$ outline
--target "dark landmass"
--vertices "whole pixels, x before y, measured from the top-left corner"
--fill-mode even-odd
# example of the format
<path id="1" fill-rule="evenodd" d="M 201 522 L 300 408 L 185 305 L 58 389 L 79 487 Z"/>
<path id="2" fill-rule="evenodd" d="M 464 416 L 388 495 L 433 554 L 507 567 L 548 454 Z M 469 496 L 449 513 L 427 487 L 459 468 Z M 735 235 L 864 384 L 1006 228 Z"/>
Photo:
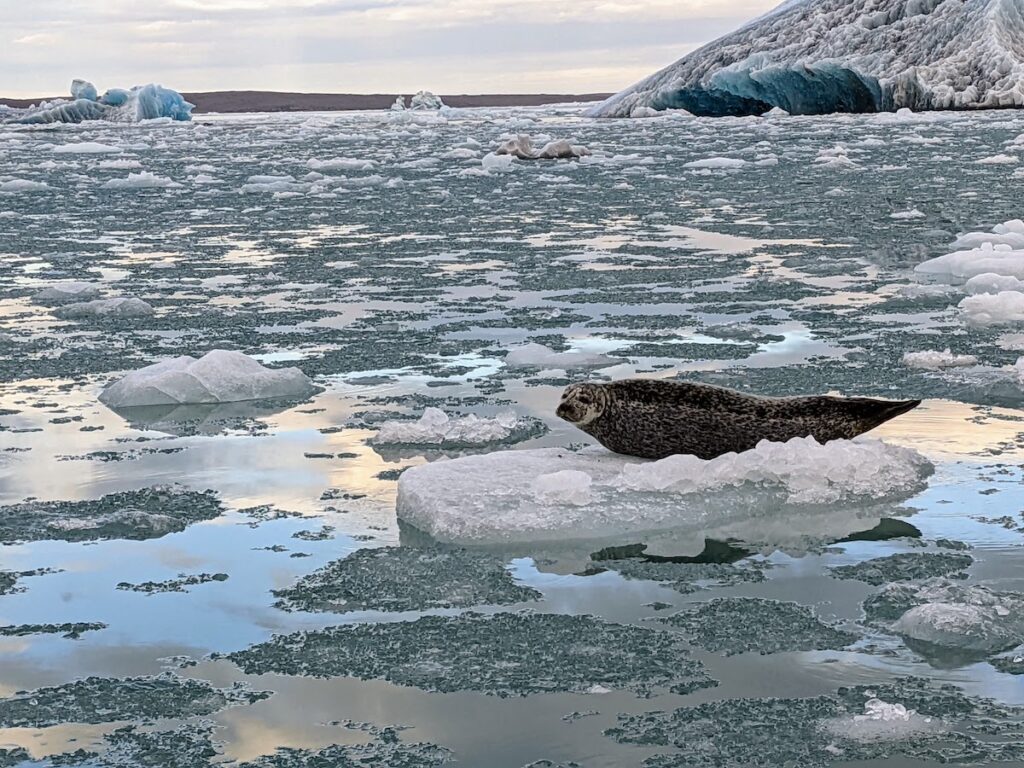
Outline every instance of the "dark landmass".
<path id="1" fill-rule="evenodd" d="M 390 108 L 399 94 L 336 94 L 247 91 L 218 91 L 210 92 L 182 93 L 186 100 L 196 105 L 195 114 L 216 112 L 225 113 L 258 112 L 373 110 Z M 535 106 L 554 103 L 603 101 L 612 93 L 591 93 L 587 94 L 494 94 L 472 95 L 440 95 L 446 105 L 459 108 L 476 107 Z M 29 99 L 0 99 L 0 104 L 18 108 L 26 107 L 54 97 Z"/>

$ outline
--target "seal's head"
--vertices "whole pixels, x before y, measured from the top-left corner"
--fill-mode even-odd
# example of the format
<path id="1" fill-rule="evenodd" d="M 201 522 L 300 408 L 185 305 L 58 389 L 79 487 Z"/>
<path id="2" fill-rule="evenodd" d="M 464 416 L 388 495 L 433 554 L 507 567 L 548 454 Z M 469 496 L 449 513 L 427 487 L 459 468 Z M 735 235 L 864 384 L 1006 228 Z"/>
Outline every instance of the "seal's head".
<path id="1" fill-rule="evenodd" d="M 561 401 L 556 411 L 557 416 L 575 425 L 580 426 L 591 423 L 602 414 L 607 404 L 608 399 L 607 392 L 600 384 L 590 383 L 579 383 L 568 386 L 563 392 Z"/>

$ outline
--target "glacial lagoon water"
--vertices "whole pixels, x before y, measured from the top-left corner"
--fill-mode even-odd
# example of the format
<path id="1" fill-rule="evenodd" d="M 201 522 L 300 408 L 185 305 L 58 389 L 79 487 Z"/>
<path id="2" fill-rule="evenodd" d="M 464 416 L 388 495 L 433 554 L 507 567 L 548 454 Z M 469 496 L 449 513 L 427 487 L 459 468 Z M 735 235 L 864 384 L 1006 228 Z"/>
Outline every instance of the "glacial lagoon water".
<path id="1" fill-rule="evenodd" d="M 0 765 L 435 766 L 917 766 L 949 761 L 1024 763 L 1024 702 L 1016 609 L 1024 591 L 1021 380 L 1011 367 L 1024 348 L 1014 323 L 978 327 L 957 306 L 965 291 L 914 274 L 916 264 L 951 251 L 956 236 L 1024 216 L 1024 117 L 1013 111 L 950 115 L 588 121 L 577 107 L 408 114 L 377 113 L 204 116 L 189 124 L 51 126 L 0 131 L 0 614 Z M 831 392 L 926 400 L 871 436 L 923 453 L 935 470 L 903 497 L 876 503 L 784 507 L 757 515 L 758 489 L 736 496 L 737 521 L 704 530 L 469 547 L 444 545 L 395 518 L 397 478 L 405 468 L 476 452 L 579 446 L 588 438 L 552 415 L 568 381 L 634 376 L 684 377 L 772 395 Z M 162 358 L 237 349 L 269 366 L 298 366 L 324 390 L 306 400 L 109 410 L 97 397 L 107 383 Z M 420 417 L 429 406 L 456 417 L 514 412 L 529 428 L 501 444 L 430 446 L 374 443 L 381 423 Z M 923 583 L 1002 638 L 996 649 L 932 645 L 901 634 L 893 622 L 920 602 Z M 92 283 L 97 295 L 140 297 L 156 310 L 151 317 L 62 317 L 38 292 L 66 280 Z M 594 153 L 578 161 L 503 162 L 485 156 L 508 133 L 571 139 Z M 903 364 L 904 353 L 946 350 L 977 357 L 977 365 L 928 371 Z M 507 353 L 529 342 L 548 346 L 570 370 L 509 365 Z"/>

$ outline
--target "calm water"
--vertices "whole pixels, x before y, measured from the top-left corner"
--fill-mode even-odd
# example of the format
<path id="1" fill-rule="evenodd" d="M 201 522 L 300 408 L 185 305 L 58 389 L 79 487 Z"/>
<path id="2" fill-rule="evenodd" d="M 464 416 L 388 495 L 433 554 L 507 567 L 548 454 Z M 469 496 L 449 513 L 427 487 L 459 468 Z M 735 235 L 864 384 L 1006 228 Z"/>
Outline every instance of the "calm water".
<path id="1" fill-rule="evenodd" d="M 46 190 L 0 195 L 0 501 L 90 500 L 159 484 L 216 492 L 224 512 L 159 538 L 67 541 L 21 535 L 13 522 L 0 549 L 0 571 L 51 570 L 18 579 L 17 590 L 0 597 L 0 625 L 105 623 L 73 640 L 52 632 L 0 637 L 0 696 L 53 687 L 91 676 L 114 714 L 121 678 L 171 673 L 227 688 L 238 680 L 274 695 L 252 704 L 151 717 L 140 732 L 212 725 L 217 757 L 187 755 L 191 766 L 219 760 L 253 761 L 288 746 L 297 762 L 332 744 L 380 743 L 372 727 L 342 727 L 340 721 L 400 726 L 398 741 L 444 746 L 458 765 L 515 768 L 540 760 L 599 766 L 749 765 L 760 750 L 741 744 L 753 718 L 715 709 L 719 762 L 687 732 L 673 741 L 612 738 L 621 714 L 692 708 L 707 701 L 832 696 L 842 686 L 877 686 L 911 675 L 997 701 L 1002 723 L 1020 724 L 1024 695 L 1021 679 L 990 663 L 1013 650 L 967 655 L 911 647 L 895 634 L 865 623 L 861 602 L 881 586 L 830 576 L 829 568 L 902 552 L 969 555 L 966 583 L 1005 592 L 1024 591 L 1021 384 L 995 369 L 1014 363 L 1023 347 L 1012 326 L 971 329 L 955 309 L 962 292 L 906 297 L 916 263 L 947 252 L 958 231 L 981 231 L 1022 215 L 1024 180 L 1013 163 L 983 164 L 1024 131 L 1024 118 L 1008 111 L 913 122 L 860 117 L 587 122 L 574 109 L 461 111 L 444 117 L 314 114 L 198 118 L 192 125 L 68 127 L 0 132 L 0 178 L 45 182 Z M 926 398 L 922 407 L 876 431 L 878 438 L 922 452 L 936 466 L 925 490 L 881 508 L 797 510 L 705 532 L 731 541 L 714 559 L 761 571 L 764 579 L 672 587 L 678 576 L 605 567 L 586 545 L 486 548 L 541 599 L 478 607 L 484 614 L 528 608 L 540 614 L 584 615 L 674 634 L 719 685 L 681 694 L 656 681 L 640 696 L 627 673 L 635 648 L 610 648 L 608 675 L 558 683 L 562 670 L 526 667 L 526 677 L 556 677 L 552 692 L 498 697 L 485 678 L 459 672 L 490 657 L 470 646 L 421 652 L 450 685 L 399 684 L 388 670 L 355 675 L 248 674 L 226 655 L 298 630 L 462 615 L 465 605 L 417 610 L 283 611 L 272 593 L 363 547 L 434 545 L 395 519 L 396 470 L 444 457 L 440 450 L 369 443 L 380 421 L 420 415 L 424 407 L 489 416 L 506 409 L 544 422 L 547 432 L 511 448 L 577 445 L 587 437 L 552 416 L 566 381 L 635 375 L 694 378 L 768 394 L 837 393 Z M 233 404 L 115 414 L 96 399 L 106 382 L 162 357 L 235 348 L 270 365 L 297 365 L 324 389 L 304 403 Z M 856 634 L 856 642 L 807 649 L 762 653 L 781 633 L 769 624 L 745 652 L 723 656 L 660 618 L 722 596 L 802 603 L 823 623 Z M 81 717 L 69 704 L 59 722 L 0 730 L 14 765 L 80 749 L 104 753 L 104 737 L 134 719 L 123 715 Z M 33 294 L 64 279 L 94 282 L 109 296 L 137 296 L 157 308 L 151 319 L 62 321 Z M 572 138 L 596 153 L 582 162 L 537 162 L 483 174 L 480 158 L 509 132 Z M 612 364 L 570 373 L 510 368 L 504 351 L 525 342 L 613 357 Z M 922 765 L 938 760 L 947 742 L 944 747 L 902 755 L 902 735 L 874 741 L 874 755 L 813 748 L 795 764 Z M 903 366 L 904 352 L 946 349 L 975 355 L 988 368 L 936 373 Z M 602 546 L 648 543 L 647 554 L 695 559 L 706 543 L 692 534 L 610 541 Z M 828 727 L 824 720 L 770 729 L 762 759 L 777 765 L 790 741 Z M 229 577 L 154 595 L 117 587 L 203 573 Z M 145 170 L 165 180 L 161 189 L 108 189 L 105 182 Z M 748 161 L 738 171 L 686 167 L 691 162 L 721 155 Z M 961 713 L 936 725 L 943 733 L 969 731 L 983 718 Z M 577 643 L 587 638 L 537 630 L 530 643 Z M 53 150 L 77 141 L 107 145 L 102 155 Z M 353 764 L 434 765 L 419 754 Z M 980 762 L 1024 760 L 1009 749 L 974 755 Z M 142 763 L 130 757 L 88 757 L 97 765 Z M 996 738 L 1019 745 L 1024 734 L 1007 726 Z M 245 513 L 262 504 L 293 515 Z"/>

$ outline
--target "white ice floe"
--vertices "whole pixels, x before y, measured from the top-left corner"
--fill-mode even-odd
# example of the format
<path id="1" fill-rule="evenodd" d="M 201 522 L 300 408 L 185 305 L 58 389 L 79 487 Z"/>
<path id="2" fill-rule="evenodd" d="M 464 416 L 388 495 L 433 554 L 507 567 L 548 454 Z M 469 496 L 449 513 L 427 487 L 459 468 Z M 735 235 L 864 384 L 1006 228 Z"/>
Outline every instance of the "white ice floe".
<path id="1" fill-rule="evenodd" d="M 505 364 L 510 367 L 529 367 L 559 369 L 566 369 L 608 366 L 620 362 L 601 354 L 596 354 L 578 351 L 557 352 L 539 343 L 529 343 L 522 346 L 513 348 L 504 359 Z"/>
<path id="2" fill-rule="evenodd" d="M 503 141 L 495 150 L 494 155 L 509 155 L 524 160 L 563 159 L 575 159 L 593 154 L 584 146 L 575 145 L 565 139 L 560 139 L 547 142 L 539 149 L 534 148 L 530 135 L 520 134 Z"/>
<path id="3" fill-rule="evenodd" d="M 915 272 L 949 278 L 964 279 L 987 273 L 1024 278 L 1024 221 L 1014 219 L 995 226 L 990 232 L 972 232 L 961 234 L 952 245 L 953 252 L 924 262 L 915 267 Z"/>
<path id="4" fill-rule="evenodd" d="M 909 220 L 925 218 L 926 214 L 916 208 L 908 210 L 895 212 L 890 214 L 890 218 L 896 220 Z"/>
<path id="5" fill-rule="evenodd" d="M 937 370 L 945 368 L 960 367 L 975 365 L 978 361 L 976 356 L 953 354 L 949 348 L 943 351 L 921 351 L 904 353 L 902 360 L 903 364 L 911 368 L 927 370 Z"/>
<path id="6" fill-rule="evenodd" d="M 687 455 L 651 462 L 618 455 L 596 448 L 576 452 L 556 448 L 497 452 L 432 463 L 407 470 L 398 482 L 398 517 L 442 541 L 470 543 L 518 542 L 602 538 L 647 531 L 722 528 L 745 519 L 777 516 L 782 508 L 830 506 L 833 514 L 843 505 L 861 510 L 867 504 L 899 501 L 920 490 L 932 467 L 918 452 L 872 440 L 836 441 L 823 446 L 808 438 L 777 444 L 763 442 L 753 450 L 706 461 Z"/>
<path id="7" fill-rule="evenodd" d="M 392 421 L 381 424 L 378 433 L 371 441 L 376 444 L 387 445 L 435 445 L 439 446 L 478 445 L 505 441 L 525 425 L 513 412 L 500 413 L 492 419 L 471 414 L 464 417 L 454 418 L 437 408 L 427 407 L 418 421 Z"/>
<path id="8" fill-rule="evenodd" d="M 307 167 L 315 171 L 364 171 L 373 170 L 377 165 L 375 161 L 367 159 L 349 158 L 343 158 L 338 157 L 325 160 L 311 159 L 306 163 Z"/>
<path id="9" fill-rule="evenodd" d="M 95 142 L 77 142 L 60 145 L 54 145 L 50 150 L 55 154 L 114 154 L 123 152 L 121 147 Z"/>
<path id="10" fill-rule="evenodd" d="M 153 306 L 140 299 L 129 297 L 117 297 L 106 299 L 100 299 L 84 302 L 78 302 L 62 306 L 53 312 L 56 316 L 65 319 L 74 319 L 94 317 L 111 318 L 133 318 L 153 316 L 154 312 Z"/>
<path id="11" fill-rule="evenodd" d="M 717 157 L 712 157 L 684 163 L 684 168 L 697 169 L 739 169 L 746 165 L 746 161 L 739 158 Z"/>
<path id="12" fill-rule="evenodd" d="M 297 368 L 268 369 L 252 358 L 236 351 L 214 350 L 198 359 L 186 355 L 166 360 L 130 373 L 104 389 L 100 396 L 100 401 L 113 408 L 176 404 L 194 404 L 243 401 L 276 398 L 301 398 L 314 393 L 318 389 L 307 376 Z"/>
<path id="13" fill-rule="evenodd" d="M 1017 291 L 1002 291 L 994 294 L 987 293 L 968 296 L 959 302 L 958 307 L 963 318 L 968 324 L 977 327 L 987 327 L 1012 324 L 1024 323 L 1024 293 Z"/>
<path id="14" fill-rule="evenodd" d="M 138 173 L 129 173 L 125 179 L 113 179 L 102 185 L 106 189 L 121 190 L 136 189 L 166 189 L 179 188 L 183 186 L 169 178 L 160 176 L 148 171 L 142 171 Z"/>
<path id="15" fill-rule="evenodd" d="M 102 293 L 102 287 L 92 283 L 77 281 L 65 281 L 46 286 L 32 296 L 34 301 L 55 304 L 64 304 L 87 301 L 99 297 Z"/>
<path id="16" fill-rule="evenodd" d="M 445 107 L 441 98 L 429 91 L 422 90 L 414 94 L 410 99 L 408 109 L 414 111 L 435 111 L 440 110 Z"/>
<path id="17" fill-rule="evenodd" d="M 19 179 L 12 179 L 7 181 L 0 181 L 0 193 L 6 193 L 10 194 L 32 192 L 39 192 L 51 189 L 46 183 L 31 180 Z"/>

